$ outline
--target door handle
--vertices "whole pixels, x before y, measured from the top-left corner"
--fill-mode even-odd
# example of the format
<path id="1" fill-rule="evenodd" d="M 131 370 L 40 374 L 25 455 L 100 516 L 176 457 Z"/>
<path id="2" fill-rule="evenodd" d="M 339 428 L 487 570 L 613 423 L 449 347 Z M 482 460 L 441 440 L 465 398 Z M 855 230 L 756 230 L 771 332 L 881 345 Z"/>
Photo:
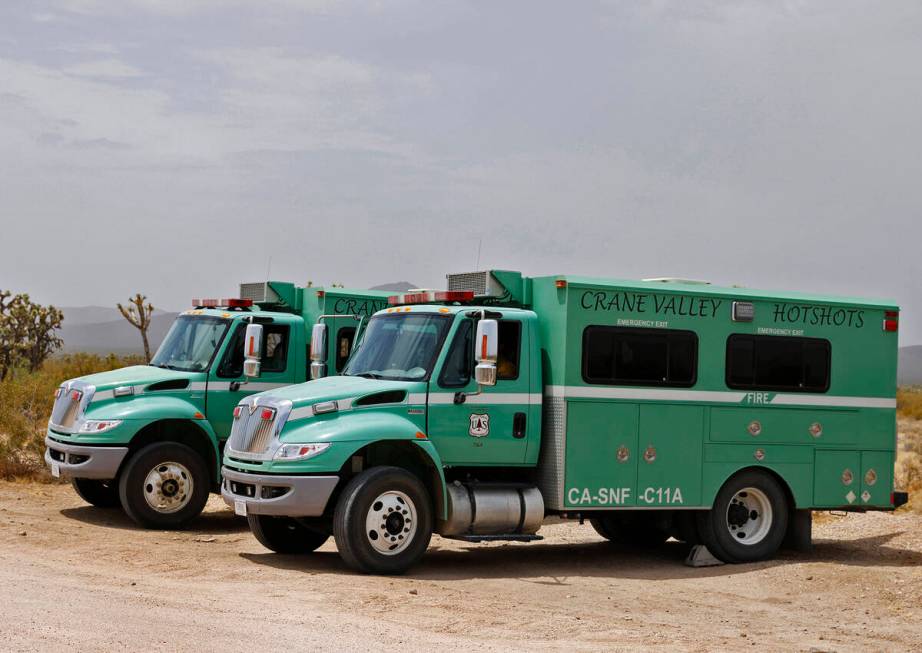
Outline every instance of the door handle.
<path id="1" fill-rule="evenodd" d="M 234 381 L 229 384 L 229 391 L 235 392 L 239 390 L 241 386 L 241 382 L 237 381 Z"/>
<path id="2" fill-rule="evenodd" d="M 518 412 L 514 414 L 513 425 L 513 437 L 519 439 L 526 437 L 526 413 L 522 412 Z"/>

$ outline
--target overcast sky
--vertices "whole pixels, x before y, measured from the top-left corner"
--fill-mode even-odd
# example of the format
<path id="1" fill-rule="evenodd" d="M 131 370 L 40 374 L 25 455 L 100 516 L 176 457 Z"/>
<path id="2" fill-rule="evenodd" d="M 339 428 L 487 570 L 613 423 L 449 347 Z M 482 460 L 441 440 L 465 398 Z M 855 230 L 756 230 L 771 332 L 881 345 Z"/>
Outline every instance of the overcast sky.
<path id="1" fill-rule="evenodd" d="M 446 272 L 473 270 L 482 238 L 480 266 L 519 269 L 528 274 L 575 273 L 617 277 L 682 276 L 747 286 L 895 298 L 902 306 L 901 345 L 922 343 L 922 300 L 919 289 L 922 197 L 922 2 L 494 2 L 278 0 L 3 0 L 0 9 L 0 286 L 65 306 L 114 303 L 139 290 L 166 310 L 185 307 L 192 296 L 228 296 L 244 281 L 272 278 L 363 287 L 400 280 L 441 288 Z"/>

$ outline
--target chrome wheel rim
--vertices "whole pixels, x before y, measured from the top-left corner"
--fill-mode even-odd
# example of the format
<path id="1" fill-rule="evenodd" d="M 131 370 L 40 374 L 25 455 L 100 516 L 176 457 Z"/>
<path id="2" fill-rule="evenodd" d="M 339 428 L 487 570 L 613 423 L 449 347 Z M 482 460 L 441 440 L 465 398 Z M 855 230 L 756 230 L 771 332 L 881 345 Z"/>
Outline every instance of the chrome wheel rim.
<path id="1" fill-rule="evenodd" d="M 747 487 L 740 490 L 733 496 L 727 508 L 725 519 L 725 525 L 732 538 L 741 544 L 751 546 L 762 542 L 767 536 L 771 529 L 773 522 L 773 513 L 771 503 L 768 497 L 762 490 L 751 487 Z"/>
<path id="2" fill-rule="evenodd" d="M 384 555 L 396 555 L 406 549 L 414 538 L 417 530 L 417 511 L 413 502 L 405 493 L 397 491 L 388 491 L 381 494 L 372 502 L 366 515 L 366 538 L 375 551 Z"/>
<path id="3" fill-rule="evenodd" d="M 178 462 L 164 462 L 155 466 L 147 475 L 144 482 L 143 491 L 144 497 L 148 505 L 157 512 L 165 514 L 174 513 L 185 507 L 191 500 L 194 487 L 192 476 L 188 468 Z"/>

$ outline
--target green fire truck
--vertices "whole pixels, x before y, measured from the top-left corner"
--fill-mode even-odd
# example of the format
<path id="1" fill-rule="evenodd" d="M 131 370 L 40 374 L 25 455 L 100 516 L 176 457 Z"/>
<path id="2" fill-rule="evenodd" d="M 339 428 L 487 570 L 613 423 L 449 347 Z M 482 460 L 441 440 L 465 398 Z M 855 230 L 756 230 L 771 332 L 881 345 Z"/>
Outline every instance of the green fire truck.
<path id="1" fill-rule="evenodd" d="M 292 283 L 274 281 L 242 285 L 239 299 L 194 299 L 193 308 L 179 315 L 149 365 L 134 366 L 68 380 L 58 388 L 47 431 L 45 459 L 53 476 L 70 478 L 77 493 L 90 504 L 103 507 L 121 506 L 141 526 L 156 528 L 181 527 L 201 513 L 210 492 L 219 490 L 221 453 L 231 429 L 234 408 L 243 396 L 304 382 L 309 376 L 308 351 L 313 324 L 322 323 L 336 336 L 324 343 L 333 372 L 342 369 L 367 318 L 386 305 L 389 293 L 339 288 L 297 287 Z"/>
<path id="2" fill-rule="evenodd" d="M 810 509 L 892 510 L 906 501 L 906 493 L 893 491 L 898 309 L 892 302 L 758 291 L 673 279 L 627 281 L 564 276 L 526 278 L 516 272 L 495 270 L 448 276 L 448 291 L 421 291 L 391 298 L 391 306 L 373 315 L 341 376 L 320 378 L 328 353 L 321 348 L 311 352 L 316 380 L 247 397 L 238 405 L 223 462 L 223 495 L 265 547 L 283 553 L 311 552 L 333 535 L 341 557 L 351 567 L 371 573 L 401 573 L 420 558 L 433 534 L 470 541 L 541 539 L 537 530 L 548 515 L 587 520 L 606 539 L 652 546 L 671 537 L 703 545 L 724 562 L 748 562 L 772 557 L 787 537 L 809 538 Z M 315 325 L 314 343 L 323 342 L 326 325 Z"/>

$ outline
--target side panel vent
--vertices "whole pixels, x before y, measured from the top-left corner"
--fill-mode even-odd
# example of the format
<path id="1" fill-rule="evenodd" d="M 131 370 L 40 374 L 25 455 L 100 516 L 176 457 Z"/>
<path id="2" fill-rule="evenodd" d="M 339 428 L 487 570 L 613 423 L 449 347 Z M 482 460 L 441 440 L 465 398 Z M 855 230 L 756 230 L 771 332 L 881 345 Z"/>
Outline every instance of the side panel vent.
<path id="1" fill-rule="evenodd" d="M 259 282 L 255 283 L 240 283 L 240 298 L 245 299 L 251 299 L 254 303 L 261 304 L 274 304 L 280 302 L 280 297 L 271 287 L 267 282 Z"/>
<path id="2" fill-rule="evenodd" d="M 184 390 L 189 386 L 189 379 L 174 379 L 176 380 L 171 380 L 155 383 L 147 387 L 145 391 L 148 392 Z"/>
<path id="3" fill-rule="evenodd" d="M 353 406 L 366 406 L 382 404 L 400 403 L 404 401 L 406 397 L 406 391 L 402 390 L 396 390 L 394 391 L 387 391 L 368 395 L 357 400 L 353 404 Z"/>

